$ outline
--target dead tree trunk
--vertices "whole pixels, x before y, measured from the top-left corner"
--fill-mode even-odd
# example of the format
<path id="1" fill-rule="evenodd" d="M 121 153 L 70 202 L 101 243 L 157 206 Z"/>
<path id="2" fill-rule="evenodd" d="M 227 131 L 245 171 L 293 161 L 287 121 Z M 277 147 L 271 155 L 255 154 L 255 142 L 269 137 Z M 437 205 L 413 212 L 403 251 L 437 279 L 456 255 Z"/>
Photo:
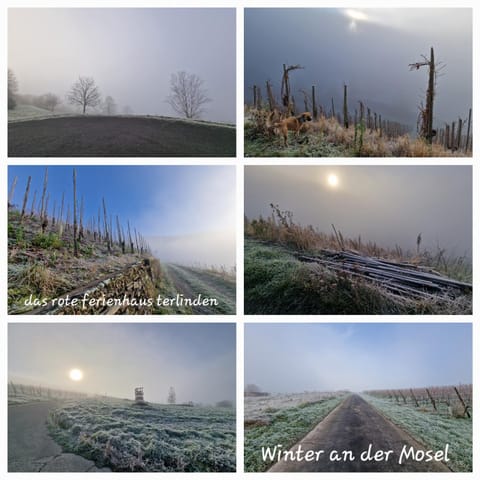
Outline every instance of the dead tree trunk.
<path id="1" fill-rule="evenodd" d="M 282 104 L 286 109 L 287 115 L 294 115 L 294 110 L 291 98 L 291 91 L 290 80 L 289 76 L 290 72 L 299 69 L 303 69 L 303 67 L 299 65 L 294 65 L 288 66 L 285 64 L 283 64 L 283 72 L 281 86 L 281 90 Z"/>
<path id="2" fill-rule="evenodd" d="M 410 70 L 418 70 L 423 66 L 427 66 L 429 70 L 426 98 L 426 103 L 425 110 L 421 108 L 422 122 L 420 129 L 420 134 L 431 145 L 434 134 L 433 129 L 433 109 L 435 89 L 435 71 L 434 50 L 431 46 L 429 61 L 423 54 L 424 61 L 411 64 L 409 64 Z"/>

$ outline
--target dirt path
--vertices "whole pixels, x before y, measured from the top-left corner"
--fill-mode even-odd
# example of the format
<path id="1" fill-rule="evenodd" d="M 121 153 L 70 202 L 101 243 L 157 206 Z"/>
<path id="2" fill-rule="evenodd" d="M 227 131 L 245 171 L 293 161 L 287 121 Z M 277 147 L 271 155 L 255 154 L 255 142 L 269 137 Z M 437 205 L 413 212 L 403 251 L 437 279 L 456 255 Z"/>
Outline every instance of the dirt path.
<path id="1" fill-rule="evenodd" d="M 9 156 L 61 156 L 77 157 L 88 156 L 212 156 L 234 157 L 236 148 L 236 128 L 216 124 L 189 122 L 182 120 L 134 116 L 125 117 L 117 116 L 110 117 L 100 116 L 73 116 L 11 123 L 8 126 L 8 146 Z"/>
<path id="2" fill-rule="evenodd" d="M 216 281 L 212 278 L 207 281 L 205 275 L 188 268 L 177 265 L 167 264 L 167 273 L 178 292 L 184 295 L 185 298 L 196 299 L 200 293 L 203 298 L 217 299 L 218 305 L 206 305 L 192 306 L 192 310 L 194 314 L 235 314 L 235 290 L 233 290 L 226 285 L 223 285 L 221 280 Z"/>
<path id="3" fill-rule="evenodd" d="M 405 446 L 425 451 L 425 447 L 418 443 L 406 433 L 387 420 L 367 402 L 357 395 L 351 395 L 335 409 L 304 438 L 289 451 L 297 451 L 299 444 L 304 450 L 323 450 L 327 453 L 320 455 L 318 461 L 286 461 L 282 460 L 274 465 L 269 471 L 274 472 L 447 472 L 451 471 L 441 462 L 417 462 L 410 459 L 398 464 L 401 450 Z M 360 461 L 360 454 L 369 448 L 369 444 L 373 444 L 372 453 L 378 450 L 393 451 L 389 456 L 388 460 L 378 461 Z M 329 461 L 329 453 L 333 450 L 341 451 L 352 450 L 356 460 L 340 461 Z"/>
<path id="4" fill-rule="evenodd" d="M 49 436 L 47 428 L 47 420 L 49 412 L 60 404 L 54 401 L 47 401 L 16 405 L 9 405 L 8 410 L 8 472 L 92 472 L 111 471 L 107 469 L 98 469 L 93 462 L 74 454 L 62 453 L 62 448 Z"/>

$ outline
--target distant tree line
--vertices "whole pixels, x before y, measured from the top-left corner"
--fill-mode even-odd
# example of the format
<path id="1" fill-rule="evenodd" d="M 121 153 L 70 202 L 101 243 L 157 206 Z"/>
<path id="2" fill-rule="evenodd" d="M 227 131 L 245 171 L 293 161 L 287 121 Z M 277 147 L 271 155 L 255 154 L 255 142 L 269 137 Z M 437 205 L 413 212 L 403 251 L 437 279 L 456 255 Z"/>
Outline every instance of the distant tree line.
<path id="1" fill-rule="evenodd" d="M 204 112 L 203 108 L 205 104 L 213 101 L 207 96 L 207 91 L 203 86 L 203 80 L 197 75 L 181 71 L 171 75 L 170 86 L 170 95 L 166 97 L 166 101 L 176 113 L 190 119 L 199 119 Z M 103 100 L 99 89 L 93 77 L 79 76 L 78 80 L 74 82 L 66 95 L 66 99 L 69 104 L 81 109 L 83 115 L 90 109 L 99 109 L 104 115 L 115 115 L 118 111 L 118 107 L 113 97 L 109 95 Z M 56 107 L 63 102 L 57 94 L 49 93 L 41 95 L 18 95 L 18 82 L 13 71 L 8 68 L 8 110 L 14 109 L 18 103 L 36 106 L 54 112 Z M 126 115 L 134 114 L 132 108 L 127 105 L 122 108 L 122 113 Z"/>

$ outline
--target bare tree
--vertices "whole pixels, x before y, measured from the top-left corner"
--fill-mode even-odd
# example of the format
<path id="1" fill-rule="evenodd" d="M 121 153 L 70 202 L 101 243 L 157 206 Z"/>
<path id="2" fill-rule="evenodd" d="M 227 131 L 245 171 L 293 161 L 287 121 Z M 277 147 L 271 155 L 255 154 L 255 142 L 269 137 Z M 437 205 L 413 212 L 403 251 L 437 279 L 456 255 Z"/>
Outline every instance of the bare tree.
<path id="1" fill-rule="evenodd" d="M 207 92 L 203 87 L 203 81 L 196 75 L 181 71 L 176 74 L 172 74 L 170 83 L 171 95 L 167 97 L 167 101 L 175 112 L 186 117 L 194 119 L 200 117 L 203 111 L 202 106 L 212 100 L 207 96 Z"/>
<path id="2" fill-rule="evenodd" d="M 174 387 L 170 387 L 169 390 L 167 401 L 170 404 L 176 404 L 176 395 Z"/>
<path id="3" fill-rule="evenodd" d="M 43 103 L 46 108 L 52 112 L 53 112 L 57 105 L 59 105 L 61 102 L 60 98 L 56 95 L 51 93 L 48 93 L 43 96 Z"/>
<path id="4" fill-rule="evenodd" d="M 78 81 L 73 85 L 67 96 L 69 103 L 81 106 L 83 110 L 83 114 L 85 114 L 87 107 L 95 107 L 99 105 L 101 101 L 101 95 L 98 88 L 95 84 L 94 78 L 88 77 L 79 77 Z"/>
<path id="5" fill-rule="evenodd" d="M 10 110 L 15 108 L 17 104 L 16 99 L 16 95 L 18 91 L 18 82 L 14 73 L 11 69 L 8 69 L 8 109 Z"/>
<path id="6" fill-rule="evenodd" d="M 114 100 L 111 96 L 107 96 L 104 101 L 103 110 L 106 115 L 115 115 L 117 111 L 117 106 Z"/>
<path id="7" fill-rule="evenodd" d="M 133 110 L 129 105 L 125 105 L 122 110 L 122 113 L 125 115 L 131 115 L 133 114 Z"/>

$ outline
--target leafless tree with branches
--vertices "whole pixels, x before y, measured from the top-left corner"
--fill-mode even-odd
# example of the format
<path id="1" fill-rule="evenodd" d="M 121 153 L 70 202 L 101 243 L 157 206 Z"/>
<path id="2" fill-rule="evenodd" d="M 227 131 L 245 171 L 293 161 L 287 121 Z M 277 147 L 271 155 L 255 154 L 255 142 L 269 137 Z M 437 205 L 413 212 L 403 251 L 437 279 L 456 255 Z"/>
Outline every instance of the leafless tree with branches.
<path id="1" fill-rule="evenodd" d="M 190 119 L 195 119 L 200 117 L 203 112 L 202 108 L 204 104 L 212 101 L 207 95 L 207 91 L 203 87 L 203 80 L 195 74 L 190 74 L 184 71 L 181 71 L 175 74 L 172 74 L 170 83 L 171 93 L 166 100 L 175 112 Z"/>
<path id="2" fill-rule="evenodd" d="M 95 83 L 94 79 L 90 77 L 79 77 L 78 81 L 73 85 L 67 96 L 69 103 L 81 106 L 83 110 L 83 114 L 85 114 L 87 107 L 97 107 L 101 102 L 101 95 L 99 90 Z"/>

